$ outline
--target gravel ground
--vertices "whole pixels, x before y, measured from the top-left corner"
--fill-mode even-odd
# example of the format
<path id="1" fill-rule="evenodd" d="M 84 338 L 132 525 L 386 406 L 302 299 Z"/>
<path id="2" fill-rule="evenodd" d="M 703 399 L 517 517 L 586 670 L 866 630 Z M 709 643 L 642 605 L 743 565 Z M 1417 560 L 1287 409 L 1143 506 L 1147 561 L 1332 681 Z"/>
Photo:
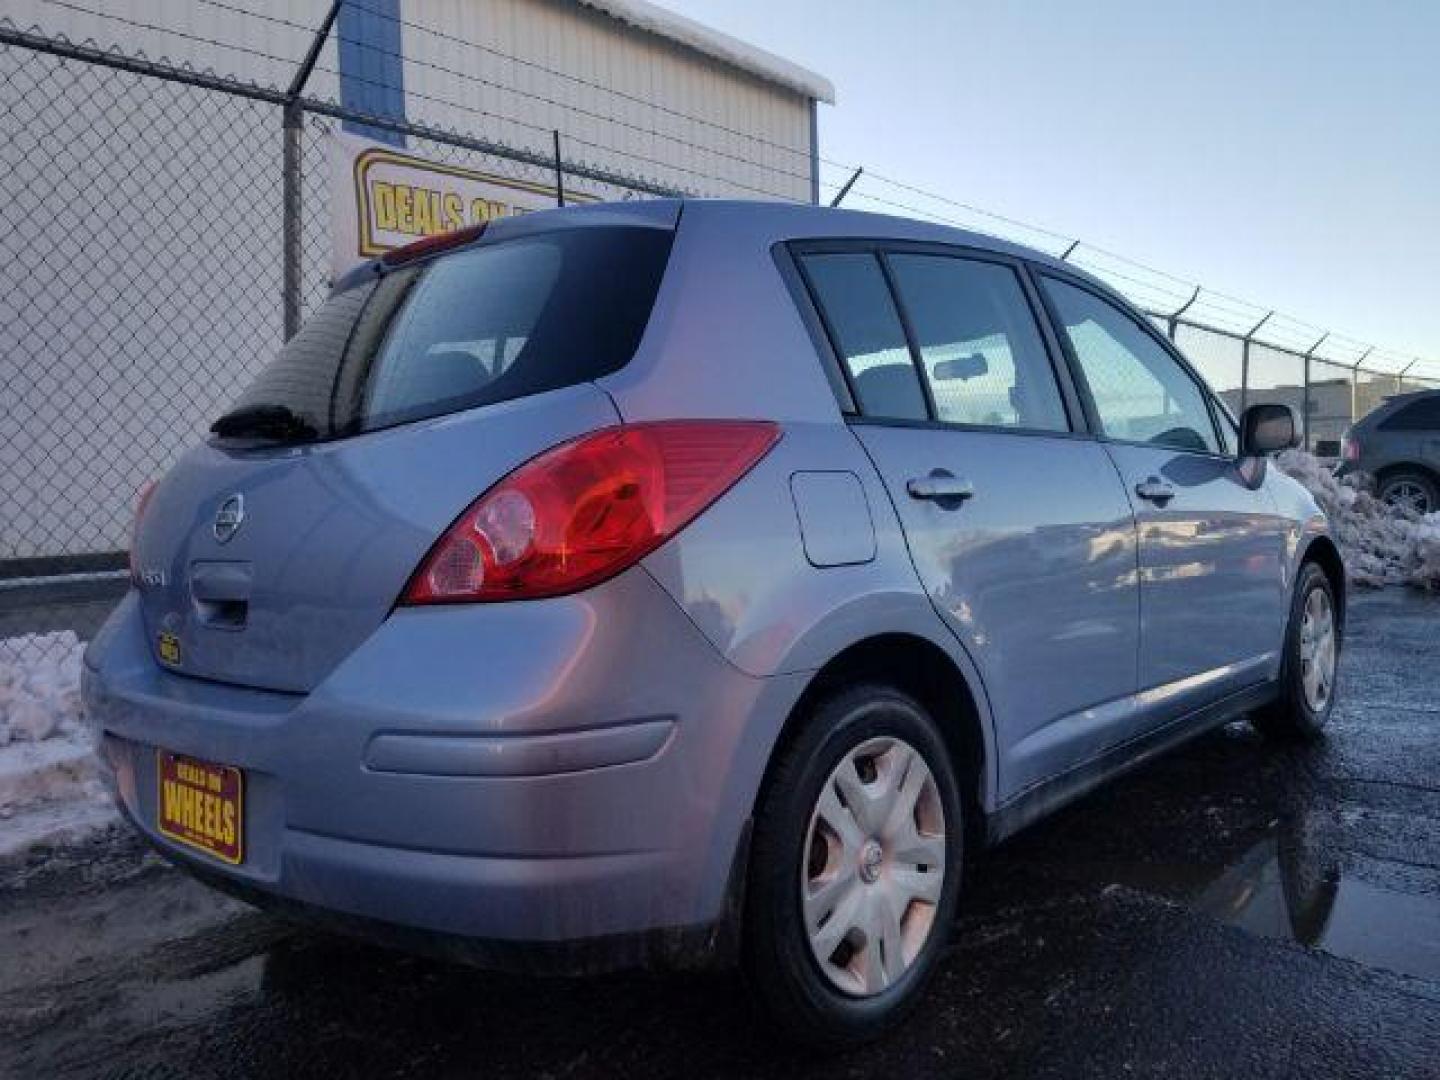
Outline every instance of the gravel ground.
<path id="1" fill-rule="evenodd" d="M 0 882 L 0 1077 L 207 1076 L 645 1077 L 940 1076 L 1440 1077 L 1440 599 L 1391 591 L 1357 597 L 1343 668 L 1340 704 L 1327 740 L 1315 747 L 1273 748 L 1241 724 L 1213 734 L 1096 793 L 975 862 L 957 944 L 918 1016 L 886 1042 L 826 1060 L 773 1044 L 754 1021 L 738 978 L 630 976 L 581 981 L 528 980 L 424 960 L 289 927 L 206 890 L 112 830 L 84 847 L 37 853 Z"/>

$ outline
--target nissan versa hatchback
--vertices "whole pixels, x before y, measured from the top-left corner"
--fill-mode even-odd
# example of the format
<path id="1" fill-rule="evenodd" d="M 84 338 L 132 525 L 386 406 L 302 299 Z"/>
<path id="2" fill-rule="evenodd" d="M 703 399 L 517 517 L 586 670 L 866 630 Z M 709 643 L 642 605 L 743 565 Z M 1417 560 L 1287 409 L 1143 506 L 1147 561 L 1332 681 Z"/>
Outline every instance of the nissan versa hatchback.
<path id="1" fill-rule="evenodd" d="M 1274 736 L 1316 736 L 1332 709 L 1345 606 L 1342 563 L 1314 501 L 1266 459 L 1295 439 L 1289 410 L 1258 404 L 1236 422 L 1168 342 L 1120 296 L 1060 261 L 983 236 L 869 214 L 753 203 L 662 201 L 535 213 L 399 250 L 352 273 L 198 446 L 140 498 L 132 546 L 133 588 L 86 652 L 83 695 L 124 813 L 159 850 L 206 881 L 282 911 L 499 965 L 568 973 L 635 964 L 741 963 L 764 1010 L 795 1037 L 834 1045 L 877 1034 L 915 1003 L 951 937 L 969 851 L 1000 840 L 1131 764 L 1244 712 Z"/>

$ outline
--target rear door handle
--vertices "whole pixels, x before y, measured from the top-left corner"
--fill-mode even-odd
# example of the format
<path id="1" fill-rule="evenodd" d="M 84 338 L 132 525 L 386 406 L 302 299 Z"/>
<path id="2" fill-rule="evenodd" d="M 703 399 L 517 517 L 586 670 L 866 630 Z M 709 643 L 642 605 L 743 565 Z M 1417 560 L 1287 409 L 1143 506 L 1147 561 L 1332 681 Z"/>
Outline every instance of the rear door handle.
<path id="1" fill-rule="evenodd" d="M 967 479 L 955 476 L 943 470 L 937 469 L 927 476 L 912 478 L 907 481 L 906 490 L 912 498 L 937 502 L 942 505 L 949 503 L 957 505 L 975 494 L 973 484 Z"/>
<path id="2" fill-rule="evenodd" d="M 1136 485 L 1135 492 L 1141 498 L 1161 506 L 1169 502 L 1175 494 L 1174 488 L 1157 477 L 1152 476 Z"/>

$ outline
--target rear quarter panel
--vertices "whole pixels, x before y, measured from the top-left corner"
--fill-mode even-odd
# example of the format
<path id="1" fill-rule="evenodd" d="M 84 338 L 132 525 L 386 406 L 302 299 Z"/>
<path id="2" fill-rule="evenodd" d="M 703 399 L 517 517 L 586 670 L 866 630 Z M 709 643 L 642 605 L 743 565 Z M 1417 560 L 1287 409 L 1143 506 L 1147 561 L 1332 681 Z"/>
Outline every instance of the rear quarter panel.
<path id="1" fill-rule="evenodd" d="M 988 810 L 995 787 L 995 756 L 988 700 L 978 669 L 936 612 L 919 583 L 894 510 L 867 456 L 845 424 L 787 424 L 776 448 L 733 489 L 670 542 L 645 559 L 644 566 L 675 599 L 714 647 L 747 676 L 774 677 L 815 672 L 851 645 L 879 634 L 908 634 L 941 647 L 958 667 L 976 699 L 989 767 L 979 796 Z M 874 557 L 865 562 L 817 568 L 807 559 L 790 490 L 791 477 L 809 470 L 851 472 L 861 483 L 874 533 Z M 754 716 L 749 742 L 755 761 L 735 774 L 756 787 L 787 715 Z M 753 799 L 754 789 L 735 793 L 742 799 Z"/>

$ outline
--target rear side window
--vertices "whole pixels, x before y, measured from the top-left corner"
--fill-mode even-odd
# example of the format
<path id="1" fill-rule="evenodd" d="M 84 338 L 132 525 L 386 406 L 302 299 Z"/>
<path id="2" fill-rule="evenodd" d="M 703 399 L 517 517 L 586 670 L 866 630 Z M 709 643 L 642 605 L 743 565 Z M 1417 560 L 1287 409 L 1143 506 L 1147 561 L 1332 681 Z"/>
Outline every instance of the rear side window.
<path id="1" fill-rule="evenodd" d="M 615 227 L 554 231 L 469 247 L 332 296 L 243 395 L 232 411 L 286 409 L 320 438 L 334 438 L 570 386 L 609 374 L 629 362 L 646 327 L 670 250 L 672 232 L 653 228 Z"/>
<path id="2" fill-rule="evenodd" d="M 1380 430 L 1409 431 L 1440 431 L 1440 396 L 1420 399 L 1402 407 L 1379 424 Z"/>
<path id="3" fill-rule="evenodd" d="M 910 420 L 928 420 L 926 403 L 899 318 L 877 258 L 869 253 L 809 255 L 801 260 L 834 344 L 847 371 L 862 415 L 880 418 Z"/>
<path id="4" fill-rule="evenodd" d="M 1086 290 L 1049 277 L 1041 279 L 1074 352 L 1105 435 L 1113 438 L 1204 452 L 1218 452 L 1219 444 L 1204 391 L 1174 358 L 1125 312 Z"/>
<path id="5" fill-rule="evenodd" d="M 1046 348 L 1015 271 L 1002 264 L 942 255 L 895 254 L 889 257 L 898 293 L 914 333 L 939 420 L 950 423 L 1056 431 L 1068 430 L 1068 421 Z"/>

